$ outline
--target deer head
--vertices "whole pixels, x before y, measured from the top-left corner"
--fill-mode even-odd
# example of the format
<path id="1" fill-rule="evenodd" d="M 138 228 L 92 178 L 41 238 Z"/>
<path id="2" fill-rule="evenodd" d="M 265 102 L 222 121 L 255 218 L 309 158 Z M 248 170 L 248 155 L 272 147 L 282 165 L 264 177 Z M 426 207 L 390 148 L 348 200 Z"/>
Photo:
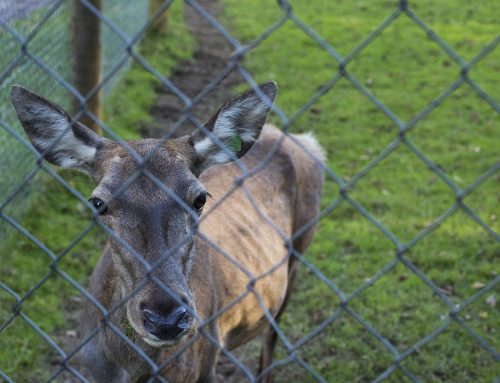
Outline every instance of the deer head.
<path id="1" fill-rule="evenodd" d="M 196 309 L 189 283 L 191 266 L 195 257 L 194 238 L 198 221 L 209 192 L 197 177 L 206 168 L 231 161 L 244 155 L 258 138 L 276 93 L 276 83 L 270 82 L 260 86 L 258 92 L 248 91 L 226 102 L 204 126 L 206 132 L 198 130 L 190 136 L 168 140 L 146 139 L 120 144 L 98 135 L 83 125 L 75 121 L 59 106 L 19 86 L 12 87 L 11 99 L 20 120 L 32 144 L 46 160 L 61 167 L 77 169 L 89 175 L 97 185 L 89 199 L 99 219 L 113 233 L 110 238 L 113 264 L 117 274 L 118 293 L 123 297 L 132 295 L 126 304 L 127 317 L 133 329 L 148 343 L 156 347 L 176 344 L 195 328 Z"/>

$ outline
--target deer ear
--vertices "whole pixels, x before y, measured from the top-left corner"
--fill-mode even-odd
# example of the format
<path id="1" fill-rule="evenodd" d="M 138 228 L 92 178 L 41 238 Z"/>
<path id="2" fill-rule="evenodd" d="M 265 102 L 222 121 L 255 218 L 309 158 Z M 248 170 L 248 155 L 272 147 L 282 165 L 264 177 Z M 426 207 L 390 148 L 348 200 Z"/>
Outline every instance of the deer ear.
<path id="1" fill-rule="evenodd" d="M 11 92 L 11 100 L 20 121 L 33 146 L 42 154 L 45 159 L 54 164 L 66 168 L 74 168 L 86 172 L 92 165 L 95 159 L 97 148 L 104 139 L 85 126 L 77 122 L 73 122 L 70 116 L 59 106 L 39 96 L 20 86 L 13 86 Z"/>
<path id="2" fill-rule="evenodd" d="M 232 160 L 230 151 L 238 158 L 243 156 L 250 148 L 259 136 L 276 95 L 277 87 L 276 82 L 268 82 L 259 86 L 258 91 L 251 90 L 241 94 L 227 101 L 220 109 L 204 126 L 212 134 L 206 135 L 199 129 L 189 138 L 195 153 L 194 165 L 198 167 L 199 172 L 213 165 L 226 163 Z"/>

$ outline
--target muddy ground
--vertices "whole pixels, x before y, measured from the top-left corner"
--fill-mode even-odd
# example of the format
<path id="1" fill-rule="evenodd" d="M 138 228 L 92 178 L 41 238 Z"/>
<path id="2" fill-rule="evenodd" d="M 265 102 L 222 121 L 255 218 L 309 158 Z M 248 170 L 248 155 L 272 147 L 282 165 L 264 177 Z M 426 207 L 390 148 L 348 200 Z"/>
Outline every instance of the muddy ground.
<path id="1" fill-rule="evenodd" d="M 195 53 L 190 61 L 181 63 L 169 78 L 179 89 L 192 99 L 206 89 L 209 84 L 220 76 L 228 63 L 233 51 L 231 46 L 219 32 L 214 28 L 198 13 L 192 7 L 186 6 L 186 21 L 192 34 L 196 41 Z M 143 136 L 157 137 L 163 134 L 178 121 L 185 106 L 181 99 L 176 95 L 167 91 L 164 87 L 157 89 L 158 97 L 151 112 L 156 121 L 142 128 Z M 199 121 L 204 122 L 212 116 L 232 93 L 233 87 L 244 80 L 234 69 L 192 109 L 192 113 Z M 203 0 L 197 2 L 210 14 L 219 21 L 220 11 L 218 3 L 213 0 Z M 187 120 L 174 135 L 179 136 L 190 133 L 195 127 Z"/>

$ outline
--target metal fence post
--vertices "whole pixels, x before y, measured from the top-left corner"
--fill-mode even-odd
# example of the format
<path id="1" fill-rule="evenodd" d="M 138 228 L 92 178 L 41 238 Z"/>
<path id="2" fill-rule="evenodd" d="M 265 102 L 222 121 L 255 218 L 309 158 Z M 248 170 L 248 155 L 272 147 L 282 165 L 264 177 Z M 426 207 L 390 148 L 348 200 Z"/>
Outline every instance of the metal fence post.
<path id="1" fill-rule="evenodd" d="M 83 97 L 89 97 L 86 101 L 86 109 L 100 119 L 102 118 L 101 94 L 100 90 L 93 95 L 88 95 L 99 83 L 101 79 L 101 45 L 100 41 L 101 31 L 100 19 L 86 6 L 80 0 L 73 0 L 71 12 L 72 13 L 71 28 L 72 32 L 71 47 L 71 63 L 73 84 Z M 91 119 L 87 115 L 83 115 L 79 120 L 93 130 L 100 133 L 102 128 Z M 101 0 L 91 0 L 89 1 L 96 9 L 101 10 Z M 79 101 L 75 99 L 74 106 L 75 112 L 83 107 Z"/>

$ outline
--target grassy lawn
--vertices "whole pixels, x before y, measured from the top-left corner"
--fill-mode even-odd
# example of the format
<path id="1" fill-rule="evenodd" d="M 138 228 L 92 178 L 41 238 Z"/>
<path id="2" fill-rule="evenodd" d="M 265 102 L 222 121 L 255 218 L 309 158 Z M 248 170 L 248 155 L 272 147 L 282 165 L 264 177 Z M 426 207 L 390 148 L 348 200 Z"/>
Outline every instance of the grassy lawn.
<path id="1" fill-rule="evenodd" d="M 349 64 L 345 69 L 404 122 L 408 122 L 459 78 L 460 67 L 407 16 L 403 14 Z M 455 197 L 451 189 L 404 144 L 400 145 L 350 189 L 347 195 L 360 204 L 403 244 L 407 244 L 453 205 Z M 415 125 L 406 138 L 449 176 L 460 187 L 464 189 L 498 161 L 498 113 L 468 85 L 464 84 L 457 89 L 436 109 Z M 345 181 L 355 176 L 398 136 L 397 126 L 343 76 L 330 91 L 296 120 L 290 128 L 292 132 L 313 131 L 327 152 L 329 168 Z M 481 290 L 482 286 L 497 277 L 500 248 L 497 241 L 460 209 L 403 255 L 443 291 L 454 305 Z M 402 353 L 447 322 L 450 308 L 413 272 L 400 263 L 350 302 L 348 306 Z M 347 295 L 355 291 L 395 258 L 395 244 L 345 200 L 322 219 L 316 239 L 306 258 Z M 301 108 L 321 86 L 335 76 L 339 63 L 290 20 L 247 55 L 244 63 L 258 82 L 275 79 L 280 87 L 277 104 L 289 117 Z M 318 336 L 299 348 L 298 354 L 329 382 L 364 382 L 373 380 L 392 365 L 393 354 L 346 312 L 340 309 L 340 316 Z M 453 321 L 444 332 L 420 347 L 400 364 L 424 382 L 491 382 L 500 374 L 498 363 L 461 327 Z M 295 14 L 345 57 L 391 14 L 395 1 L 298 1 L 291 1 Z M 491 1 L 472 3 L 462 0 L 436 2 L 426 1 L 410 2 L 415 13 L 467 62 L 475 57 L 497 34 L 498 3 Z M 288 311 L 282 321 L 284 332 L 293 343 L 298 341 L 339 309 L 339 297 L 303 266 L 295 293 Z M 226 28 L 244 43 L 250 43 L 284 14 L 274 2 L 223 0 Z M 493 303 L 499 291 L 497 286 L 463 310 L 459 317 L 494 349 L 499 349 L 498 312 Z M 497 172 L 463 200 L 494 232 L 499 233 L 499 176 Z M 500 85 L 499 73 L 500 51 L 498 47 L 470 69 L 469 76 L 485 91 L 498 101 Z M 276 373 L 277 382 L 306 382 L 314 380 L 304 369 L 295 364 L 279 368 Z M 324 209 L 339 196 L 339 186 L 329 178 L 322 202 Z M 395 382 L 411 381 L 396 368 L 386 381 Z M 286 357 L 286 350 L 281 346 L 280 357 Z M 284 126 L 275 115 L 271 121 Z"/>
<path id="2" fill-rule="evenodd" d="M 77 318 L 68 318 L 69 311 L 75 313 L 83 298 L 75 288 L 51 270 L 51 259 L 38 247 L 17 231 L 1 244 L 0 280 L 22 297 L 41 280 L 48 278 L 22 305 L 22 312 L 55 340 L 64 351 L 70 352 L 72 347 L 64 340 L 73 335 Z M 44 191 L 37 197 L 19 223 L 57 256 L 63 254 L 65 250 L 89 225 L 90 211 L 62 186 L 49 177 L 43 177 L 41 181 Z M 0 336 L 0 369 L 16 382 L 39 382 L 47 380 L 59 363 L 60 357 L 27 323 L 18 317 Z M 125 139 L 139 138 L 139 121 L 148 122 L 148 112 L 155 99 L 155 89 L 161 86 L 160 82 L 136 64 L 132 65 L 108 97 L 105 106 L 105 120 L 109 127 Z M 184 26 L 182 4 L 177 2 L 172 7 L 169 32 L 148 36 L 138 49 L 144 58 L 166 77 L 179 61 L 190 57 L 193 47 L 192 40 Z M 105 238 L 101 230 L 94 228 L 68 251 L 56 265 L 78 283 L 84 285 L 102 250 Z M 70 171 L 61 171 L 60 175 L 86 199 L 92 191 L 92 185 L 85 177 Z M 0 289 L 0 322 L 4 323 L 12 314 L 11 309 L 14 299 Z"/>

